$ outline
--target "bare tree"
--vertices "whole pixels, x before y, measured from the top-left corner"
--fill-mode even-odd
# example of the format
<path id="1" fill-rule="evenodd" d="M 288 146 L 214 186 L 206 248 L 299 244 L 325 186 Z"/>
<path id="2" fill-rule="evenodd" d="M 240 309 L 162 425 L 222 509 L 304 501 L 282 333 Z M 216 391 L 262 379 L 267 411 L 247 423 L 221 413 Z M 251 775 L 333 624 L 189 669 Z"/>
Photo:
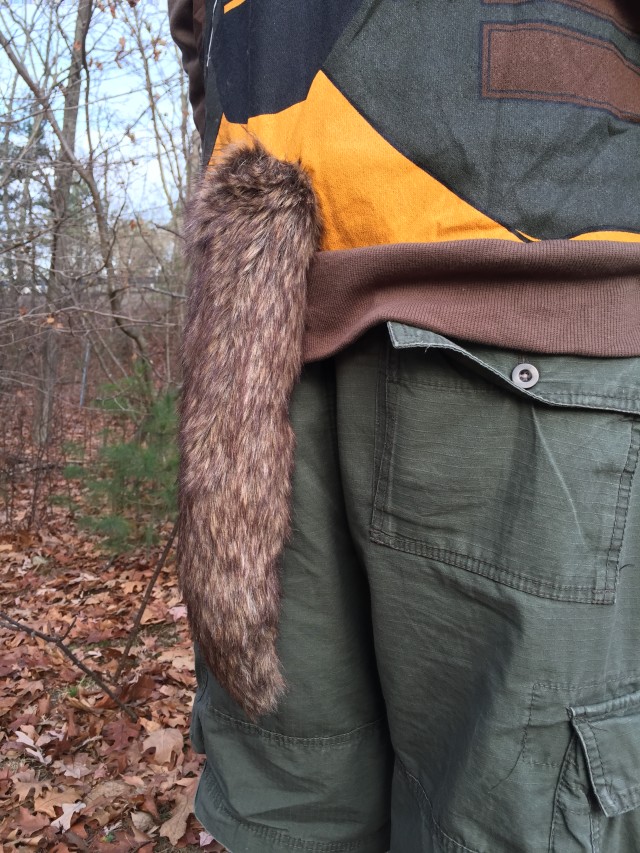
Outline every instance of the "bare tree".
<path id="1" fill-rule="evenodd" d="M 178 57 L 168 35 L 167 11 L 131 0 L 81 0 L 77 3 L 0 4 L 0 73 L 0 175 L 0 415 L 10 422 L 17 388 L 33 414 L 35 453 L 55 440 L 51 425 L 69 417 L 73 406 L 106 394 L 98 388 L 105 381 L 114 387 L 134 375 L 142 376 L 149 402 L 178 383 L 177 356 L 183 307 L 185 274 L 179 232 L 188 186 L 198 160 L 198 142 L 188 112 L 187 90 Z"/>
<path id="2" fill-rule="evenodd" d="M 68 225 L 68 208 L 72 177 L 76 160 L 75 152 L 77 125 L 83 69 L 85 65 L 85 46 L 93 9 L 92 0 L 79 0 L 74 35 L 70 50 L 71 54 L 70 71 L 65 85 L 63 122 L 60 131 L 60 147 L 54 170 L 52 202 L 52 233 L 51 262 L 46 296 L 48 309 L 53 313 L 64 300 L 64 293 L 73 274 L 71 267 L 71 254 L 67 239 Z M 34 423 L 34 436 L 39 446 L 47 443 L 59 366 L 59 334 L 55 322 L 46 325 L 43 340 L 40 384 Z M 41 106 L 45 109 L 47 105 L 45 93 L 34 92 Z M 19 64 L 16 69 L 25 81 L 29 82 L 22 72 Z"/>

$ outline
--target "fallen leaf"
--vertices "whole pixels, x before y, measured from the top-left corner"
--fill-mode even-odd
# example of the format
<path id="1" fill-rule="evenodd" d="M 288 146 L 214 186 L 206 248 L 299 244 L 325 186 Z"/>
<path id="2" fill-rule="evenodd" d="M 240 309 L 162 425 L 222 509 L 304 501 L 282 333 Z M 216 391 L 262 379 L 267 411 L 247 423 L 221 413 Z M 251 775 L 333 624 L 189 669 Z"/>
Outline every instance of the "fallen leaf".
<path id="1" fill-rule="evenodd" d="M 93 787 L 86 798 L 87 804 L 92 804 L 103 798 L 108 802 L 111 802 L 118 798 L 128 799 L 131 793 L 131 788 L 126 782 L 118 780 L 107 780 Z"/>
<path id="2" fill-rule="evenodd" d="M 90 701 L 85 701 L 77 697 L 67 696 L 65 701 L 69 704 L 76 708 L 80 710 L 97 714 L 101 712 L 94 704 L 90 704 Z M 107 696 L 106 699 L 111 702 Z"/>
<path id="3" fill-rule="evenodd" d="M 105 726 L 103 731 L 109 741 L 111 741 L 115 750 L 127 749 L 130 741 L 136 738 L 140 732 L 141 728 L 140 724 L 131 722 L 128 718 L 124 717 Z"/>
<path id="4" fill-rule="evenodd" d="M 48 819 L 44 817 L 40 817 L 36 815 L 32 815 L 27 809 L 21 806 L 19 810 L 19 815 L 16 822 L 24 836 L 30 836 L 49 825 Z"/>
<path id="5" fill-rule="evenodd" d="M 75 832 L 68 830 L 65 834 L 65 838 L 77 848 L 84 853 L 90 853 L 90 847 L 85 843 L 84 839 Z M 56 847 L 52 853 L 62 853 L 62 849 L 68 849 L 65 844 L 64 847 Z"/>
<path id="6" fill-rule="evenodd" d="M 34 801 L 34 811 L 46 814 L 53 818 L 56 818 L 56 807 L 60 807 L 64 804 L 77 799 L 72 789 L 67 788 L 61 791 L 54 790 L 42 797 L 36 797 Z"/>
<path id="7" fill-rule="evenodd" d="M 178 755 L 182 752 L 184 740 L 182 732 L 178 729 L 170 728 L 163 728 L 151 733 L 143 740 L 143 750 L 155 748 L 155 762 L 159 764 L 170 764 L 172 760 L 172 755 Z"/>
<path id="8" fill-rule="evenodd" d="M 16 738 L 19 743 L 30 745 L 28 746 L 35 747 L 35 741 L 27 734 L 21 730 L 17 730 L 15 734 L 16 734 Z"/>
<path id="9" fill-rule="evenodd" d="M 162 728 L 161 724 L 156 720 L 144 718 L 140 718 L 139 722 L 148 733 L 151 733 L 158 730 Z"/>
<path id="10" fill-rule="evenodd" d="M 144 780 L 140 776 L 130 775 L 124 775 L 120 778 L 129 785 L 138 788 L 143 788 L 145 784 Z"/>
<path id="11" fill-rule="evenodd" d="M 99 827 L 104 827 L 113 819 L 113 815 L 105 808 L 96 804 L 95 806 L 89 805 L 83 814 L 83 816 L 87 816 L 92 822 L 96 822 Z"/>
<path id="12" fill-rule="evenodd" d="M 159 820 L 159 814 L 154 800 L 153 799 L 152 795 L 147 795 L 144 799 L 143 808 L 153 816 L 157 820 Z"/>
<path id="13" fill-rule="evenodd" d="M 176 845 L 181 837 L 186 833 L 188 816 L 192 813 L 190 798 L 182 795 L 178 795 L 172 815 L 160 828 L 160 835 L 169 839 L 172 844 Z"/>
<path id="14" fill-rule="evenodd" d="M 81 779 L 86 776 L 92 775 L 95 769 L 94 765 L 90 762 L 89 755 L 82 753 L 74 756 L 68 762 L 56 762 L 56 768 L 61 770 L 65 776 L 77 779 Z"/>
<path id="15" fill-rule="evenodd" d="M 14 790 L 18 797 L 18 801 L 21 802 L 33 791 L 35 797 L 41 797 L 43 789 L 51 788 L 51 783 L 45 780 L 41 781 L 36 779 L 34 770 L 30 770 L 20 771 L 14 774 L 13 783 Z"/>
<path id="16" fill-rule="evenodd" d="M 228 853 L 222 845 L 218 842 L 206 831 L 201 831 L 199 835 L 199 844 L 201 848 L 207 848 L 208 853 Z"/>
<path id="17" fill-rule="evenodd" d="M 66 803 L 62 805 L 63 814 L 56 820 L 52 821 L 51 825 L 52 827 L 66 830 L 70 829 L 72 816 L 85 808 L 85 803 L 81 802 L 77 802 L 72 804 Z"/>
<path id="18" fill-rule="evenodd" d="M 18 730 L 16 733 L 16 740 L 25 746 L 25 752 L 33 758 L 45 765 L 50 764 L 54 760 L 52 758 L 48 758 L 42 751 L 36 747 L 32 737 L 23 731 Z M 23 726 L 24 729 L 33 729 L 33 726 Z"/>

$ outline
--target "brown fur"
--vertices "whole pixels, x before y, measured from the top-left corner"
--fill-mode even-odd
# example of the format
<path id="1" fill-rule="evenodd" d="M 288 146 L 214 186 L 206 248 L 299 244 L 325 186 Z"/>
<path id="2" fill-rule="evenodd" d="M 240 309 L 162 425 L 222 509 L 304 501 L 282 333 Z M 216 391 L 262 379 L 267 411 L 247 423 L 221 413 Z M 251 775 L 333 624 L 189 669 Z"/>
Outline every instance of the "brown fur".
<path id="1" fill-rule="evenodd" d="M 278 563 L 289 531 L 289 502 L 295 440 L 288 416 L 289 397 L 300 371 L 308 267 L 320 240 L 320 217 L 310 180 L 299 166 L 278 160 L 257 145 L 233 148 L 203 175 L 187 214 L 186 243 L 193 274 L 183 345 L 183 392 L 181 401 L 178 569 L 193 635 L 215 677 L 252 719 L 274 709 L 285 688 L 276 649 L 280 596 Z"/>

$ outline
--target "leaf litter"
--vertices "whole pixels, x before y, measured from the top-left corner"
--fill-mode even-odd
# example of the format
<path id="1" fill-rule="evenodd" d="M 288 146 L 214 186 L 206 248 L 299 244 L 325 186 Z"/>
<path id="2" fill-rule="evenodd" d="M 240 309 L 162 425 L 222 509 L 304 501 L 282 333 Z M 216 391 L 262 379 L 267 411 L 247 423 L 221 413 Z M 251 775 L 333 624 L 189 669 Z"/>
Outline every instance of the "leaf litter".
<path id="1" fill-rule="evenodd" d="M 169 853 L 176 850 L 227 853 L 203 828 L 193 814 L 193 801 L 204 758 L 194 753 L 187 737 L 195 680 L 192 651 L 185 610 L 176 587 L 174 566 L 169 561 L 159 575 L 127 664 L 114 691 L 138 715 L 135 723 L 53 644 L 0 623 L 0 853 L 73 853 L 77 851 L 120 853 Z M 69 519 L 54 520 L 37 531 L 4 532 L 0 538 L 0 610 L 27 626 L 62 639 L 75 655 L 111 687 L 133 621 L 158 556 L 146 551 L 109 560 L 96 542 L 75 533 Z"/>

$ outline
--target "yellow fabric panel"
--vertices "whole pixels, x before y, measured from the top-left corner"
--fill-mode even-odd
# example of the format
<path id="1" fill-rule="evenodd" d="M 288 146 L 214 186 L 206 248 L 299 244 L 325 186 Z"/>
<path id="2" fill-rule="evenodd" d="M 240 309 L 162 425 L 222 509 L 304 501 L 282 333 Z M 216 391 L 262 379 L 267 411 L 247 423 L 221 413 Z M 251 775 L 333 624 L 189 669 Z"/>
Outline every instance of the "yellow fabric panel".
<path id="1" fill-rule="evenodd" d="M 569 239 L 586 241 L 591 240 L 600 240 L 616 242 L 640 242 L 640 234 L 631 232 L 613 231 L 597 231 L 593 232 L 586 232 Z M 539 238 L 536 238 L 521 231 L 516 232 L 527 240 L 535 242 L 540 242 Z"/>
<path id="2" fill-rule="evenodd" d="M 225 3 L 223 9 L 224 14 L 228 13 L 228 12 L 237 7 L 243 4 L 247 0 L 229 0 L 229 2 Z"/>
<path id="3" fill-rule="evenodd" d="M 609 231 L 597 231 L 595 232 L 589 232 L 576 236 L 571 239 L 578 240 L 601 240 L 617 242 L 640 242 L 640 234 L 631 232 Z"/>
<path id="4" fill-rule="evenodd" d="M 348 101 L 323 73 L 319 72 L 315 77 L 306 100 L 277 113 L 253 117 L 245 124 L 230 123 L 223 117 L 211 161 L 227 143 L 257 138 L 275 156 L 292 161 L 299 160 L 312 176 L 322 206 L 325 224 L 324 249 L 346 249 L 373 245 L 409 242 L 433 242 L 480 238 L 494 238 L 520 242 L 519 237 L 475 208 L 410 161 L 382 137 Z M 640 235 L 623 232 L 593 232 L 573 239 L 640 242 Z M 236 5 L 237 0 L 232 0 L 227 6 Z"/>
<path id="5" fill-rule="evenodd" d="M 233 141 L 245 141 L 255 136 L 274 156 L 293 161 L 299 160 L 312 176 L 322 205 L 325 222 L 324 249 L 344 249 L 388 243 L 442 241 L 483 237 L 505 239 L 518 242 L 518 237 L 477 210 L 412 163 L 377 133 L 320 71 L 313 82 L 306 100 L 278 113 L 253 117 L 245 124 L 231 124 L 223 117 L 212 160 L 221 147 Z"/>

